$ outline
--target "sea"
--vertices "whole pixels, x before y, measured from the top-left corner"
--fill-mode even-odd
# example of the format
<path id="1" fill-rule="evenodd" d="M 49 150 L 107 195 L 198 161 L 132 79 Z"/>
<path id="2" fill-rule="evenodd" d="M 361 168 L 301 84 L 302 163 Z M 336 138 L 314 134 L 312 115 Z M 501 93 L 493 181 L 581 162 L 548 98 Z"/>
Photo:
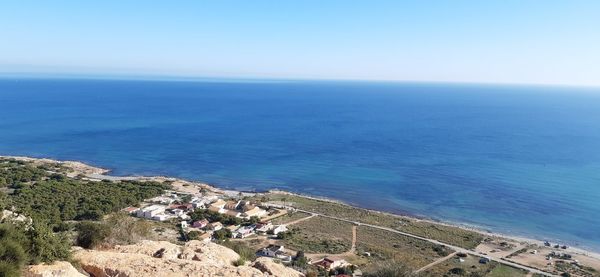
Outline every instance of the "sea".
<path id="1" fill-rule="evenodd" d="M 340 200 L 356 206 L 471 226 L 494 232 L 564 243 L 596 251 L 600 251 L 600 88 L 428 83 L 325 81 L 232 80 L 220 79 L 178 80 L 119 80 L 4 77 L 0 81 L 0 155 L 17 155 L 81 161 L 112 170 L 113 175 L 165 175 L 205 182 L 221 188 L 255 191 L 278 189 Z"/>

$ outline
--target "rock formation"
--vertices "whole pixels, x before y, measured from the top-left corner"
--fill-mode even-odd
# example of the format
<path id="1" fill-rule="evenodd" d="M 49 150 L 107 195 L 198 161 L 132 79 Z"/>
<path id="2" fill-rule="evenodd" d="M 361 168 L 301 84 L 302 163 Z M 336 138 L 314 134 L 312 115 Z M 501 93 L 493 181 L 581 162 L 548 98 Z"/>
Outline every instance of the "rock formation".
<path id="1" fill-rule="evenodd" d="M 60 261 L 52 264 L 42 264 L 30 266 L 23 272 L 23 277 L 84 277 L 86 276 L 77 271 L 69 262 Z"/>
<path id="2" fill-rule="evenodd" d="M 78 261 L 82 268 L 91 275 L 97 277 L 117 276 L 121 277 L 134 276 L 219 276 L 262 277 L 267 276 L 290 277 L 299 277 L 304 275 L 296 271 L 274 262 L 267 258 L 259 258 L 252 266 L 234 266 L 233 262 L 239 259 L 239 255 L 229 248 L 211 242 L 191 241 L 182 246 L 163 241 L 143 241 L 137 244 L 125 246 L 117 246 L 113 249 L 104 251 L 90 250 L 75 250 L 73 259 Z"/>

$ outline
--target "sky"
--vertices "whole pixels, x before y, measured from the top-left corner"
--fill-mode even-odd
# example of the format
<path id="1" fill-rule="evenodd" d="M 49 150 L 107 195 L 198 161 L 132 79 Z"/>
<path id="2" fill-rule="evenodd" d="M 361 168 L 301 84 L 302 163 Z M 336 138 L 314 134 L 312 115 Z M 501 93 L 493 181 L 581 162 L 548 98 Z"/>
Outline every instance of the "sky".
<path id="1" fill-rule="evenodd" d="M 242 78 L 327 79 L 543 84 L 600 86 L 600 1 L 557 0 L 416 0 L 412 1 L 344 0 L 286 0 L 144 1 L 140 0 L 56 1 L 7 0 L 0 2 L 0 74 L 86 74 Z"/>

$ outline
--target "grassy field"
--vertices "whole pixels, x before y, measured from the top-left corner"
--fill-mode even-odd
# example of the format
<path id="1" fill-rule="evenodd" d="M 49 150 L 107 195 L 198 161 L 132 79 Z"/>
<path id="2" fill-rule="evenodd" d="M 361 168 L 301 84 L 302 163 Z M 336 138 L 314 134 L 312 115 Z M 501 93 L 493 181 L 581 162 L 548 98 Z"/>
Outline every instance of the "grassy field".
<path id="1" fill-rule="evenodd" d="M 293 234 L 284 239 L 286 247 L 295 250 L 301 250 L 310 253 L 326 253 L 333 254 L 342 253 L 349 250 L 351 246 L 352 234 L 352 224 L 346 222 L 320 217 L 314 217 L 312 218 L 290 226 Z"/>
<path id="2" fill-rule="evenodd" d="M 291 212 L 276 218 L 271 221 L 274 225 L 286 224 L 290 222 L 291 222 L 310 216 L 310 214 L 302 212 Z"/>
<path id="3" fill-rule="evenodd" d="M 348 205 L 313 199 L 292 195 L 272 193 L 267 196 L 270 201 L 275 201 L 279 203 L 305 210 L 356 221 L 392 228 L 416 235 L 437 240 L 458 246 L 470 249 L 474 249 L 483 239 L 483 235 L 475 232 L 455 227 L 412 219 L 353 207 Z"/>
<path id="4" fill-rule="evenodd" d="M 374 228 L 362 226 L 358 226 L 357 231 L 357 251 L 359 255 L 364 255 L 365 252 L 369 252 L 372 256 L 368 258 L 374 262 L 379 261 L 386 260 L 399 262 L 414 270 L 418 269 L 442 257 L 446 256 L 452 252 L 451 250 L 422 240 L 416 239 L 399 234 Z"/>
<path id="5" fill-rule="evenodd" d="M 496 262 L 492 262 L 485 264 L 479 263 L 479 257 L 470 256 L 463 258 L 465 262 L 459 262 L 457 257 L 455 257 L 436 265 L 426 271 L 431 276 L 469 276 L 502 277 L 523 277 L 527 275 L 527 272 L 519 269 L 503 265 Z"/>

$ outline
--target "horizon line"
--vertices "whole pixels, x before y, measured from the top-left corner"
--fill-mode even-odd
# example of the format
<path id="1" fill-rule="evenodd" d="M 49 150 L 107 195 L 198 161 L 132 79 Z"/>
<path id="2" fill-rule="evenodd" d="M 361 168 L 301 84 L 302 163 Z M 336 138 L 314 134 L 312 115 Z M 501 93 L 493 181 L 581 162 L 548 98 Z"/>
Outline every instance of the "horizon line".
<path id="1" fill-rule="evenodd" d="M 168 82 L 219 82 L 223 83 L 227 82 L 236 83 L 273 83 L 296 82 L 346 82 L 369 83 L 416 84 L 464 85 L 499 86 L 546 87 L 556 87 L 590 89 L 599 89 L 600 85 L 586 84 L 550 83 L 544 83 L 494 82 L 457 80 L 457 81 L 431 80 L 369 79 L 335 78 L 282 77 L 252 76 L 226 76 L 159 74 L 147 73 L 149 74 L 133 73 L 104 73 L 96 72 L 92 73 L 64 72 L 57 73 L 53 72 L 0 72 L 0 79 L 8 79 L 13 78 L 47 80 L 51 79 L 64 80 L 95 80 L 118 81 L 145 81 Z"/>

